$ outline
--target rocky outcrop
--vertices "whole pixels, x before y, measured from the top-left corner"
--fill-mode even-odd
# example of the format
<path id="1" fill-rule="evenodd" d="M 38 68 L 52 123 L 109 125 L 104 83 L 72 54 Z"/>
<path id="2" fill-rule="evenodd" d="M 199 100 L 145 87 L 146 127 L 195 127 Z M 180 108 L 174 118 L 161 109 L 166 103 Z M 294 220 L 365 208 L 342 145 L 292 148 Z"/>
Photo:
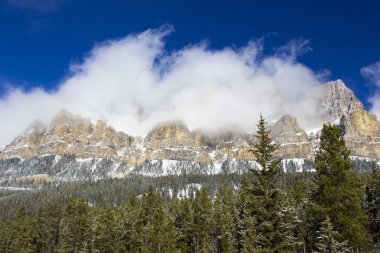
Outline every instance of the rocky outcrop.
<path id="1" fill-rule="evenodd" d="M 271 128 L 271 132 L 273 140 L 279 145 L 277 155 L 281 157 L 286 159 L 291 158 L 305 158 L 311 160 L 314 158 L 313 146 L 308 135 L 303 129 L 299 127 L 297 119 L 289 115 L 285 115 Z"/>
<path id="2" fill-rule="evenodd" d="M 211 159 L 208 153 L 202 150 L 199 146 L 195 144 L 195 140 L 186 125 L 180 121 L 171 121 L 167 122 L 161 123 L 150 132 L 145 139 L 144 143 L 146 150 L 146 160 L 167 160 L 188 161 L 192 161 L 204 163 L 211 163 Z"/>
<path id="3" fill-rule="evenodd" d="M 344 132 L 345 138 L 371 138 L 378 137 L 380 132 L 379 123 L 375 115 L 366 111 L 356 111 L 347 116 L 342 116 L 340 123 Z"/>
<path id="4" fill-rule="evenodd" d="M 188 147 L 194 145 L 194 141 L 189 130 L 185 124 L 181 121 L 171 121 L 158 124 L 151 132 L 150 131 L 145 139 L 146 145 L 153 149 L 161 148 L 174 147 Z"/>
<path id="5" fill-rule="evenodd" d="M 324 122 L 329 123 L 339 121 L 342 116 L 348 116 L 352 113 L 358 111 L 364 111 L 365 109 L 363 105 L 360 101 L 355 95 L 353 91 L 346 86 L 343 81 L 338 79 L 338 80 L 327 83 L 323 85 L 322 90 L 323 88 L 322 96 L 320 100 L 320 105 L 321 105 L 318 109 L 321 115 Z"/>
<path id="6" fill-rule="evenodd" d="M 356 156 L 373 158 L 379 160 L 380 160 L 380 132 L 379 123 L 375 115 L 365 111 L 357 111 L 352 113 L 348 116 L 342 116 L 340 123 L 341 128 L 342 127 L 347 146 L 351 151 L 351 155 Z"/>

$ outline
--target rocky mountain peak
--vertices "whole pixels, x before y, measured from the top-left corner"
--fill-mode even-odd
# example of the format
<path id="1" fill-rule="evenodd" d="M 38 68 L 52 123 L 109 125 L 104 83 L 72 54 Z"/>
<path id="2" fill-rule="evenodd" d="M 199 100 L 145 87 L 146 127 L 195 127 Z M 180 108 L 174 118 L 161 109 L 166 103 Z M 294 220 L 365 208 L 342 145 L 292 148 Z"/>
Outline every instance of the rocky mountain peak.
<path id="1" fill-rule="evenodd" d="M 346 86 L 342 80 L 338 79 L 338 80 L 326 83 L 322 87 L 323 90 L 321 100 L 321 108 L 318 108 L 321 112 L 324 122 L 335 122 L 340 119 L 343 115 L 347 116 L 356 111 L 364 111 L 365 109 L 363 105 L 360 101 L 355 95 L 353 91 Z"/>
<path id="2" fill-rule="evenodd" d="M 145 141 L 149 147 L 154 148 L 170 147 L 189 146 L 194 146 L 194 141 L 190 132 L 184 122 L 180 121 L 168 121 L 159 124 L 155 127 L 154 127 L 152 131 L 148 133 L 147 138 L 146 136 Z"/>
<path id="3" fill-rule="evenodd" d="M 298 120 L 294 117 L 293 117 L 288 114 L 287 114 L 283 116 L 271 127 L 271 133 L 274 139 L 280 136 L 289 135 L 294 135 L 301 134 L 305 131 L 298 126 Z"/>

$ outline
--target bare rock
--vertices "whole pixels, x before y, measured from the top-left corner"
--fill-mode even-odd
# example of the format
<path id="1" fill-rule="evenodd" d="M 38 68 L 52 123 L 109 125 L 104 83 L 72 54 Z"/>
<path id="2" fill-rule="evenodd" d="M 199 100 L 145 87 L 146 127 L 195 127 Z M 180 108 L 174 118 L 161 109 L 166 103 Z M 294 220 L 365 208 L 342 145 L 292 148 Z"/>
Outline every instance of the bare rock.
<path id="1" fill-rule="evenodd" d="M 346 86 L 343 81 L 338 79 L 338 80 L 326 83 L 323 85 L 323 89 L 322 96 L 320 100 L 320 105 L 322 105 L 318 109 L 325 123 L 331 123 L 336 121 L 340 119 L 343 115 L 347 116 L 356 111 L 361 111 L 365 110 L 364 106 L 360 101 L 355 95 L 353 91 Z"/>

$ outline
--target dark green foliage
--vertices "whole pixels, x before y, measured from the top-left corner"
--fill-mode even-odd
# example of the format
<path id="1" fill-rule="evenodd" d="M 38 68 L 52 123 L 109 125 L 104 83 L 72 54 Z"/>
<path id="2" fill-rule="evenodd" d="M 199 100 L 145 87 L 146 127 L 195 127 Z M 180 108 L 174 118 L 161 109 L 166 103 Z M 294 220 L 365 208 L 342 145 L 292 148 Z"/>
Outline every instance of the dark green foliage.
<path id="1" fill-rule="evenodd" d="M 64 215 L 61 221 L 60 226 L 60 239 L 58 252 L 91 252 L 91 215 L 91 211 L 87 203 L 83 198 L 77 199 L 71 198 L 65 208 Z"/>
<path id="2" fill-rule="evenodd" d="M 380 245 L 380 169 L 378 165 L 374 163 L 372 167 L 372 171 L 369 175 L 367 180 L 366 189 L 366 203 L 365 210 L 368 216 L 369 220 L 369 231 L 372 236 L 374 243 Z"/>
<path id="3" fill-rule="evenodd" d="M 170 212 L 172 213 L 174 220 L 174 224 L 177 229 L 177 248 L 181 252 L 192 252 L 191 250 L 194 244 L 193 227 L 193 220 L 194 216 L 192 206 L 192 199 L 187 199 L 181 200 L 174 198 L 170 203 Z"/>
<path id="4" fill-rule="evenodd" d="M 177 247 L 177 241 L 178 237 L 176 228 L 174 225 L 174 220 L 171 214 L 169 214 L 168 208 L 163 202 L 163 200 L 159 193 L 152 187 L 150 187 L 148 193 L 145 194 L 142 199 L 143 204 L 144 220 L 144 231 L 143 236 L 144 240 L 144 247 L 143 245 L 144 252 L 149 252 L 153 253 L 158 252 L 179 252 L 176 247 Z"/>
<path id="5" fill-rule="evenodd" d="M 116 224 L 115 211 L 107 205 L 103 205 L 97 209 L 94 209 L 97 211 L 90 214 L 92 218 L 91 226 L 92 238 L 92 251 L 97 252 L 103 252 L 105 253 L 114 252 L 114 250 L 116 245 L 114 239 L 116 236 Z"/>
<path id="6" fill-rule="evenodd" d="M 238 192 L 233 191 L 226 187 L 222 188 L 212 200 L 208 190 L 203 189 L 192 198 L 179 199 L 175 198 L 165 200 L 155 188 L 150 188 L 148 192 L 139 196 L 130 195 L 127 203 L 121 206 L 110 205 L 106 203 L 96 206 L 90 201 L 78 198 L 72 198 L 67 202 L 60 204 L 41 205 L 36 212 L 30 211 L 29 206 L 19 208 L 14 217 L 0 222 L 0 252 L 157 252 L 257 252 L 257 219 L 250 213 L 252 209 L 251 195 L 252 185 L 248 180 L 244 180 Z M 279 224 L 278 228 L 283 238 L 275 250 L 268 248 L 266 252 L 304 252 L 304 235 L 307 233 L 303 213 L 308 190 L 302 178 L 297 177 L 294 184 L 281 195 L 281 207 L 279 211 Z M 318 236 L 325 232 L 323 226 L 314 232 Z M 339 235 L 334 233 L 336 242 L 341 242 Z M 323 243 L 317 239 L 315 243 Z"/>
<path id="7" fill-rule="evenodd" d="M 131 195 L 126 205 L 122 207 L 119 207 L 115 214 L 115 241 L 114 241 L 116 252 L 140 252 L 142 248 L 143 244 L 144 224 L 144 214 L 142 205 L 142 201 L 135 196 L 136 195 Z"/>
<path id="8" fill-rule="evenodd" d="M 222 188 L 218 193 L 214 202 L 213 221 L 215 225 L 214 237 L 216 238 L 215 245 L 217 252 L 235 252 L 236 242 L 235 240 L 236 236 L 236 230 L 235 223 L 237 220 L 237 214 L 236 203 L 233 191 L 228 188 Z"/>
<path id="9" fill-rule="evenodd" d="M 193 211 L 193 218 L 194 220 L 193 225 L 193 229 L 192 233 L 194 246 L 193 244 L 195 252 L 210 252 L 213 247 L 213 239 L 212 234 L 213 230 L 212 209 L 212 204 L 208 191 L 203 187 L 202 190 L 196 194 L 195 198 L 194 198 L 192 207 Z"/>
<path id="10" fill-rule="evenodd" d="M 256 220 L 252 213 L 252 209 L 254 205 L 254 201 L 251 194 L 251 185 L 247 178 L 244 178 L 241 186 L 239 192 L 239 197 L 237 206 L 239 218 L 237 224 L 236 223 L 238 233 L 237 234 L 237 243 L 239 252 L 252 252 L 257 248 L 256 239 Z"/>
<path id="11" fill-rule="evenodd" d="M 306 240 L 307 235 L 308 231 L 307 222 L 307 208 L 311 190 L 311 178 L 309 178 L 307 173 L 304 172 L 297 175 L 293 184 L 286 190 L 285 194 L 286 200 L 284 204 L 285 212 L 283 210 L 283 218 L 290 227 L 291 234 L 289 235 L 293 246 L 296 250 L 296 252 L 305 252 L 307 247 Z"/>
<path id="12" fill-rule="evenodd" d="M 66 203 L 70 196 L 77 197 L 84 197 L 92 204 L 97 206 L 103 203 L 108 203 L 115 206 L 122 206 L 126 204 L 130 195 L 141 195 L 148 191 L 149 186 L 153 186 L 160 191 L 164 198 L 170 197 L 170 191 L 176 192 L 180 195 L 187 189 L 188 196 L 192 196 L 197 189 L 195 185 L 201 185 L 209 189 L 212 196 L 215 196 L 219 189 L 225 185 L 232 188 L 239 186 L 242 178 L 246 174 L 230 174 L 226 175 L 193 175 L 171 176 L 159 177 L 155 178 L 140 176 L 132 176 L 121 179 L 109 179 L 105 180 L 77 182 L 57 183 L 49 183 L 41 185 L 41 189 L 35 190 L 25 191 L 5 190 L 0 192 L 4 196 L 0 198 L 0 220 L 5 219 L 13 218 L 15 214 L 14 210 L 23 205 L 27 205 L 29 210 L 38 211 L 38 206 L 56 202 L 59 203 Z"/>
<path id="13" fill-rule="evenodd" d="M 320 148 L 316 155 L 316 170 L 317 174 L 315 182 L 316 186 L 312 194 L 312 202 L 310 206 L 310 221 L 311 226 L 310 230 L 312 242 L 315 242 L 316 235 L 315 232 L 319 230 L 322 223 L 328 215 L 334 228 L 337 232 L 337 239 L 341 241 L 347 240 L 350 246 L 355 248 L 367 244 L 367 236 L 365 226 L 367 218 L 362 209 L 362 200 L 364 195 L 362 182 L 352 169 L 352 164 L 349 158 L 350 151 L 346 148 L 341 129 L 333 125 L 324 125 L 320 140 Z"/>
<path id="14" fill-rule="evenodd" d="M 260 166 L 260 170 L 252 170 L 254 179 L 251 185 L 246 187 L 247 194 L 249 199 L 246 208 L 248 212 L 244 210 L 246 222 L 251 225 L 245 225 L 245 227 L 254 227 L 254 231 L 249 231 L 248 234 L 251 238 L 254 232 L 254 245 L 248 247 L 254 247 L 256 252 L 279 252 L 284 239 L 281 233 L 280 222 L 281 199 L 280 192 L 277 183 L 278 178 L 281 171 L 281 160 L 274 158 L 274 153 L 278 147 L 273 142 L 270 136 L 270 132 L 266 128 L 267 123 L 261 115 L 258 125 L 258 129 L 256 135 L 257 142 L 252 151 L 254 154 L 257 162 Z M 251 242 L 246 242 L 243 244 L 251 244 Z"/>

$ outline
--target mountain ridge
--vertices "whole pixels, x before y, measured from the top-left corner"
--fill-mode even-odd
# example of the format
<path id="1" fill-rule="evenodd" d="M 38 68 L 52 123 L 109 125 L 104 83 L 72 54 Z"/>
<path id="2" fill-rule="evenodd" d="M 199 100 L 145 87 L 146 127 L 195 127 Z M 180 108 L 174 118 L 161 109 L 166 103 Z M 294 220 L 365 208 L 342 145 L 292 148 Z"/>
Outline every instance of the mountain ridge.
<path id="1" fill-rule="evenodd" d="M 68 173 L 75 181 L 75 170 L 80 174 L 79 179 L 86 179 L 86 175 L 94 174 L 91 178 L 123 177 L 131 173 L 156 176 L 167 174 L 196 173 L 204 173 L 208 174 L 236 172 L 256 166 L 254 155 L 249 151 L 256 141 L 253 134 L 238 131 L 208 132 L 198 129 L 190 131 L 184 122 L 180 121 L 161 122 L 144 137 L 140 136 L 133 136 L 121 131 L 117 131 L 104 121 L 99 120 L 95 123 L 62 109 L 52 121 L 50 128 L 46 129 L 40 122 L 36 121 L 29 126 L 26 131 L 3 149 L 0 153 L 0 182 L 6 180 L 29 176 L 45 174 L 49 180 L 64 180 L 63 174 Z M 324 92 L 320 99 L 319 114 L 323 122 L 337 124 L 343 129 L 344 137 L 353 156 L 380 161 L 380 124 L 375 115 L 368 112 L 354 94 L 341 80 L 324 84 L 323 88 Z M 315 131 L 310 133 L 300 127 L 296 118 L 289 115 L 284 115 L 274 124 L 269 125 L 273 140 L 280 146 L 275 155 L 289 161 L 294 160 L 298 164 L 296 170 L 303 170 L 303 163 L 314 160 L 314 152 L 318 146 L 319 132 Z M 31 166 L 39 166 L 38 162 L 29 163 L 34 159 L 48 164 L 45 170 L 30 169 Z M 65 165 L 60 164 L 62 159 L 66 161 Z M 21 171 L 31 170 L 29 174 Z M 97 176 L 101 170 L 103 176 Z M 44 155 L 49 161 L 43 159 Z M 283 169 L 288 170 L 285 165 Z"/>

